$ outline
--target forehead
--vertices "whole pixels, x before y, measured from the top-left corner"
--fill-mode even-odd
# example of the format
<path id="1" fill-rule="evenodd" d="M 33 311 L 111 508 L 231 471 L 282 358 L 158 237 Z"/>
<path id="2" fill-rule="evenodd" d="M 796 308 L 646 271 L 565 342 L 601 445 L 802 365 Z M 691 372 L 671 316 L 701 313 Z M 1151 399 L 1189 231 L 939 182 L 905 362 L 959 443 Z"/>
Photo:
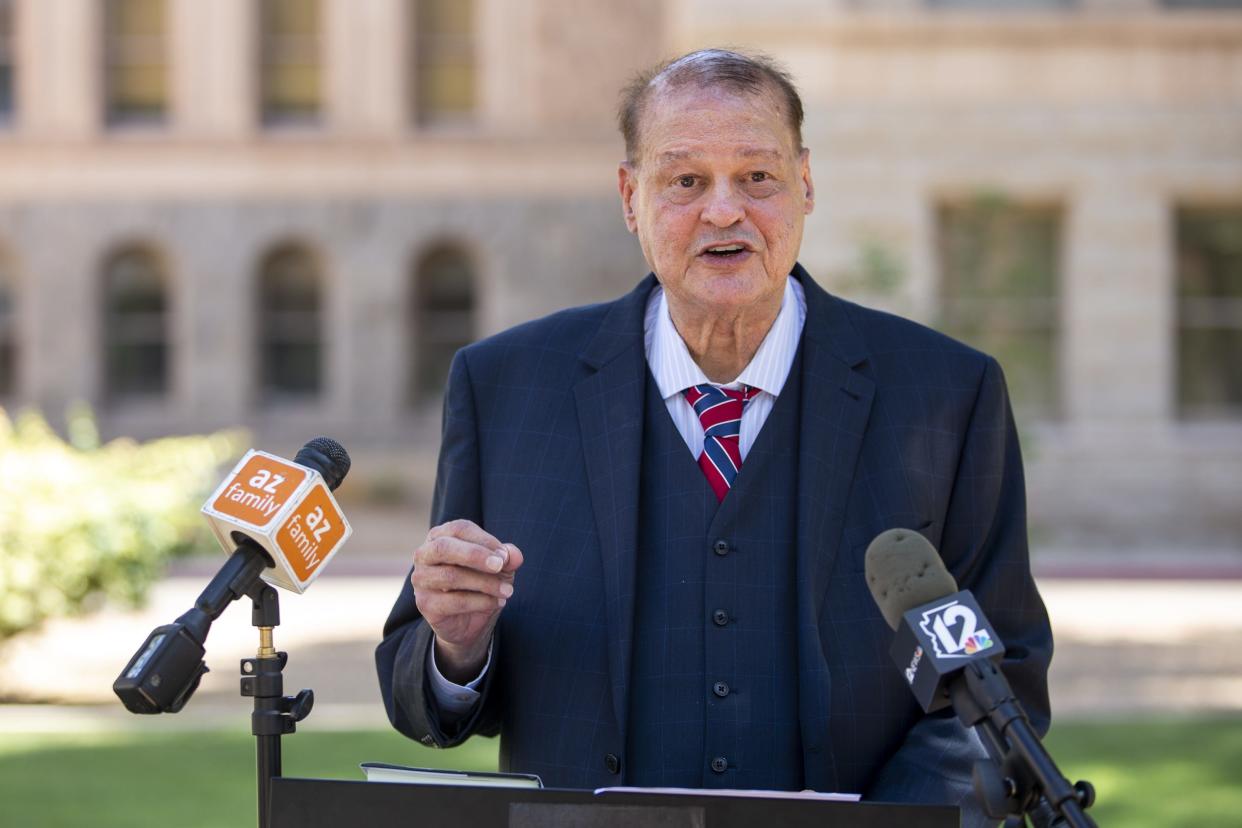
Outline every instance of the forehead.
<path id="1" fill-rule="evenodd" d="M 742 157 L 778 156 L 782 158 L 796 155 L 795 141 L 780 99 L 774 90 L 749 92 L 717 87 L 705 88 L 691 85 L 670 89 L 655 90 L 642 113 L 640 132 L 641 151 L 644 158 L 659 163 L 698 155 L 722 153 Z"/>

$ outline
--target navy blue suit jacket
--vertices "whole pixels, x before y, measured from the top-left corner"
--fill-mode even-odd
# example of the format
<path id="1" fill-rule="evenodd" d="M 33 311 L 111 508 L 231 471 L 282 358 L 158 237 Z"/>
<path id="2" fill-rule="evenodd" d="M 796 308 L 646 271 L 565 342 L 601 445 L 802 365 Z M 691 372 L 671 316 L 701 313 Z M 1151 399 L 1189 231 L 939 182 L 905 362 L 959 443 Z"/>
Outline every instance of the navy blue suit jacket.
<path id="1" fill-rule="evenodd" d="M 993 359 L 913 322 L 852 304 L 824 292 L 797 266 L 808 304 L 802 347 L 802 402 L 799 453 L 798 524 L 796 528 L 798 707 L 806 788 L 863 792 L 874 799 L 963 803 L 966 824 L 980 824 L 982 817 L 968 796 L 971 761 L 981 754 L 977 742 L 951 717 L 924 717 L 888 652 L 892 634 L 871 598 L 863 573 L 863 552 L 878 532 L 898 526 L 919 530 L 934 544 L 963 589 L 972 589 L 1007 649 L 1005 672 L 1039 730 L 1048 727 L 1046 675 L 1052 644 L 1047 618 L 1028 568 L 1023 469 L 1001 370 Z M 560 312 L 467 347 L 454 359 L 448 385 L 432 523 L 466 517 L 522 549 L 526 561 L 516 575 L 516 593 L 501 614 L 481 703 L 467 719 L 450 726 L 439 717 L 423 672 L 431 632 L 419 616 L 408 578 L 387 623 L 376 658 L 384 703 L 395 728 L 427 745 L 452 746 L 474 733 L 501 734 L 501 767 L 541 774 L 549 786 L 592 787 L 621 783 L 605 756 L 625 757 L 628 699 L 635 592 L 635 544 L 646 373 L 642 316 L 655 277 L 650 276 L 618 301 Z"/>

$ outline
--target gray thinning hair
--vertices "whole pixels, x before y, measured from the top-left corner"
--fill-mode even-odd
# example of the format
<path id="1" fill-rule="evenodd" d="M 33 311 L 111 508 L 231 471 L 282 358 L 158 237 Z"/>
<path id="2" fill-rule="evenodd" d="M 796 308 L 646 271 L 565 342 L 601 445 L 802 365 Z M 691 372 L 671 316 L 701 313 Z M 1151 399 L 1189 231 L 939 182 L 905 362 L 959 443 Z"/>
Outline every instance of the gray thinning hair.
<path id="1" fill-rule="evenodd" d="M 749 54 L 723 49 L 702 49 L 661 63 L 638 74 L 622 89 L 617 122 L 624 139 L 627 162 L 635 163 L 640 145 L 641 120 L 648 102 L 657 90 L 674 89 L 692 85 L 701 88 L 724 87 L 741 93 L 756 94 L 775 92 L 780 101 L 797 149 L 802 149 L 801 130 L 804 116 L 802 102 L 789 72 L 771 58 L 762 54 Z"/>

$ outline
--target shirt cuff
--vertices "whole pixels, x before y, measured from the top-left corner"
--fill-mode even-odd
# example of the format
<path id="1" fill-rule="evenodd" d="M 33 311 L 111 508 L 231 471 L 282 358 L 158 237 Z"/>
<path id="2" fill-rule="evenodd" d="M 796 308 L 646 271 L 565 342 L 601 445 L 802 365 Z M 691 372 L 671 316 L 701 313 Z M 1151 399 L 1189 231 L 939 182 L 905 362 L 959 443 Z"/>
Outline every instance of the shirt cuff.
<path id="1" fill-rule="evenodd" d="M 492 643 L 489 643 L 487 660 L 477 676 L 465 685 L 456 684 L 443 676 L 435 661 L 435 640 L 433 636 L 432 646 L 428 648 L 426 667 L 432 694 L 440 711 L 454 717 L 466 714 L 475 706 L 481 695 L 477 689 L 490 667 L 492 655 Z"/>

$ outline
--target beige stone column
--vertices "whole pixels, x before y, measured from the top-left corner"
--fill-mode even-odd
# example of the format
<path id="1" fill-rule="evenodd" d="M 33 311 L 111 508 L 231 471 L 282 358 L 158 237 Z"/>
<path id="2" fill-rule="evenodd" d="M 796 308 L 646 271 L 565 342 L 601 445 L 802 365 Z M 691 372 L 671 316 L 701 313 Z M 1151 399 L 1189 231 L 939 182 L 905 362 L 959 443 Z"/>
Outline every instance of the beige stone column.
<path id="1" fill-rule="evenodd" d="M 68 403 L 77 400 L 95 401 L 100 388 L 101 353 L 99 316 L 98 263 L 101 247 L 96 234 L 80 226 L 80 215 L 62 214 L 44 222 L 34 243 L 25 249 L 22 265 L 28 281 L 22 298 L 29 304 L 24 310 L 28 329 L 25 387 L 30 402 L 41 408 L 54 420 L 61 418 Z"/>
<path id="2" fill-rule="evenodd" d="M 534 30 L 535 12 L 533 0 L 475 0 L 477 80 L 478 84 L 478 124 L 481 132 L 500 135 L 522 135 L 537 132 L 539 128 L 537 120 L 539 90 L 533 88 L 534 60 L 538 46 L 538 35 Z"/>
<path id="3" fill-rule="evenodd" d="M 222 221 L 217 220 L 203 223 L 178 241 L 181 256 L 179 278 L 183 306 L 188 312 L 180 320 L 183 326 L 174 368 L 183 377 L 181 398 L 184 416 L 199 430 L 241 421 L 246 413 L 254 362 L 250 355 L 253 328 L 250 253 Z"/>
<path id="4" fill-rule="evenodd" d="M 171 0 L 168 15 L 168 34 L 172 58 L 170 84 L 173 128 L 187 136 L 219 138 L 243 138 L 253 131 L 257 118 L 257 9 L 250 0 Z"/>
<path id="5" fill-rule="evenodd" d="M 1118 179 L 1110 176 L 1089 181 L 1071 201 L 1066 230 L 1063 284 L 1065 331 L 1062 356 L 1067 418 L 1083 424 L 1100 421 L 1151 424 L 1171 418 L 1174 342 L 1171 259 L 1172 242 L 1168 207 L 1161 193 L 1118 184 Z"/>
<path id="6" fill-rule="evenodd" d="M 407 85 L 409 13 L 411 4 L 400 0 L 325 0 L 323 30 L 325 39 L 324 84 L 325 120 L 333 133 L 353 136 L 400 135 L 409 120 Z"/>
<path id="7" fill-rule="evenodd" d="M 372 431 L 392 423 L 400 417 L 405 400 L 407 371 L 405 342 L 406 312 L 408 306 L 407 257 L 401 244 L 384 244 L 379 233 L 351 234 L 338 240 L 334 250 L 334 265 L 326 298 L 328 333 L 328 375 L 334 380 L 329 390 L 334 414 L 356 427 Z M 385 222 L 373 208 L 365 205 L 352 205 L 353 220 L 378 225 Z"/>
<path id="8" fill-rule="evenodd" d="M 20 0 L 16 9 L 17 41 L 17 119 L 20 129 L 31 136 L 70 140 L 88 139 L 98 132 L 102 117 L 101 4 L 93 0 Z"/>

